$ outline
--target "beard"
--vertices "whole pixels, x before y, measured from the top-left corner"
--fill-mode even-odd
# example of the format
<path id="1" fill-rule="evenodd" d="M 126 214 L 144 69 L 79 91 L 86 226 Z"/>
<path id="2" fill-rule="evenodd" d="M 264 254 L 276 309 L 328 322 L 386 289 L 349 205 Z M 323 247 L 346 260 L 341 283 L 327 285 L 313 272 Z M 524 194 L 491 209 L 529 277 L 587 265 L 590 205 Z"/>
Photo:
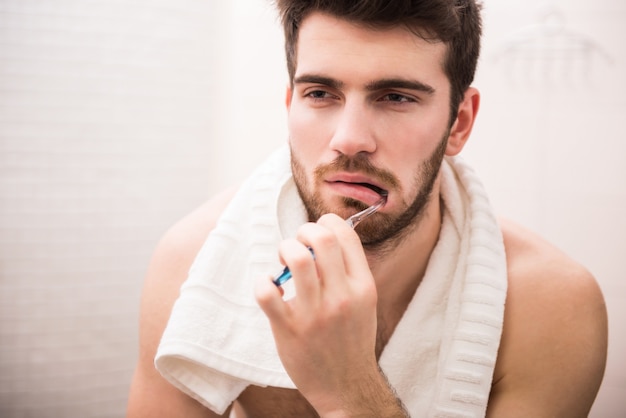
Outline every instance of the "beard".
<path id="1" fill-rule="evenodd" d="M 391 249 L 407 234 L 417 226 L 431 198 L 432 192 L 444 157 L 447 144 L 448 132 L 437 145 L 434 152 L 416 168 L 414 178 L 416 192 L 414 198 L 405 206 L 403 211 L 397 214 L 387 213 L 376 213 L 361 222 L 355 230 L 359 236 L 365 249 L 381 251 L 385 249 Z M 332 212 L 345 218 L 368 207 L 364 202 L 349 198 L 343 198 L 341 207 L 329 207 L 316 190 L 309 186 L 304 168 L 292 151 L 291 156 L 291 165 L 295 183 L 308 215 L 309 220 L 313 222 L 326 213 Z M 373 166 L 366 155 L 360 153 L 351 158 L 343 154 L 329 164 L 318 167 L 314 172 L 314 181 L 319 184 L 327 173 L 342 171 L 363 173 L 377 180 L 392 190 L 401 183 L 392 172 Z"/>

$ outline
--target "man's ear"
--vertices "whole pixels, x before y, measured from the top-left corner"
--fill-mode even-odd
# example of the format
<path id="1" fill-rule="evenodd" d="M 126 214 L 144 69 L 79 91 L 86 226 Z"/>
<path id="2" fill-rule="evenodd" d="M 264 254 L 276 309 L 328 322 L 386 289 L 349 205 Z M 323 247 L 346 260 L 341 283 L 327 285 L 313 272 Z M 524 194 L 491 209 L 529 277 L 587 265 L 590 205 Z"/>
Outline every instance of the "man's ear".
<path id="1" fill-rule="evenodd" d="M 446 155 L 453 156 L 461 152 L 467 141 L 471 133 L 473 126 L 480 104 L 480 92 L 471 86 L 465 93 L 462 101 L 459 106 L 457 116 L 452 126 L 448 140 L 446 151 Z"/>
<path id="2" fill-rule="evenodd" d="M 291 105 L 292 95 L 292 91 L 291 87 L 287 86 L 286 89 L 285 101 L 286 109 L 289 110 Z"/>

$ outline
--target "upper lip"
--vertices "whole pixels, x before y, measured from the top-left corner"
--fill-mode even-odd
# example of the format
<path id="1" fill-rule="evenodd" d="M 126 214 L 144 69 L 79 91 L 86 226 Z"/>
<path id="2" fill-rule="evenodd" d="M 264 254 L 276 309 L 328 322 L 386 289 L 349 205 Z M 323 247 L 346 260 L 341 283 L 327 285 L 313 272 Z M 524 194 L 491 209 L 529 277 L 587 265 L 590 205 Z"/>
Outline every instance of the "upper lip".
<path id="1" fill-rule="evenodd" d="M 326 182 L 332 183 L 333 182 L 341 182 L 346 183 L 357 184 L 372 188 L 373 189 L 379 189 L 374 191 L 381 192 L 381 191 L 386 192 L 387 190 L 380 183 L 368 176 L 363 174 L 357 173 L 342 172 L 330 176 L 326 178 Z"/>

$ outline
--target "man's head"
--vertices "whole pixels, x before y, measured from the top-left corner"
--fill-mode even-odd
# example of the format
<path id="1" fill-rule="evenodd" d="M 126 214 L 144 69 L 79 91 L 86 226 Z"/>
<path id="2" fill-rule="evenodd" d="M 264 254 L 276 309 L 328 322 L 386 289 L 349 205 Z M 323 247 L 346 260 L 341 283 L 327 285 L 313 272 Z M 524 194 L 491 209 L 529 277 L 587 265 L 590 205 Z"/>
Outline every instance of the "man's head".
<path id="1" fill-rule="evenodd" d="M 443 155 L 454 155 L 461 151 L 469 135 L 479 103 L 479 96 L 476 89 L 464 87 L 458 103 L 451 101 L 454 89 L 447 71 L 449 44 L 437 38 L 432 29 L 409 27 L 405 24 L 378 24 L 359 22 L 332 14 L 326 10 L 312 9 L 297 20 L 297 41 L 294 45 L 291 80 L 287 96 L 289 135 L 294 179 L 312 222 L 324 213 L 333 212 L 344 217 L 377 201 L 382 191 L 388 194 L 387 204 L 375 216 L 363 222 L 357 230 L 364 244 L 390 248 L 420 224 L 419 219 L 438 217 L 438 175 Z"/>
<path id="2" fill-rule="evenodd" d="M 482 26 L 480 13 L 481 5 L 475 0 L 297 0 L 275 0 L 283 22 L 285 37 L 285 50 L 289 77 L 292 84 L 297 64 L 297 47 L 300 24 L 310 14 L 317 11 L 357 24 L 381 29 L 402 26 L 426 40 L 441 41 L 447 45 L 447 53 L 443 64 L 445 73 L 451 85 L 451 123 L 453 122 L 459 104 L 463 97 L 464 93 L 473 81 L 479 55 Z"/>

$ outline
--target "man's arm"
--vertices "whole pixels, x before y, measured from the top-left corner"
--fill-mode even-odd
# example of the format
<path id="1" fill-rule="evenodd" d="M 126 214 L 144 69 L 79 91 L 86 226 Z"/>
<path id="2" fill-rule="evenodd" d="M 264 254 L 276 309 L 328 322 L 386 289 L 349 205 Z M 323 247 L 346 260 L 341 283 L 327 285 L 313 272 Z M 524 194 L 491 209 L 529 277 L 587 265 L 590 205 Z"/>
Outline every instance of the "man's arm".
<path id="1" fill-rule="evenodd" d="M 181 392 L 164 379 L 154 367 L 154 358 L 173 305 L 179 294 L 179 290 L 197 253 L 201 247 L 220 213 L 233 193 L 229 192 L 220 195 L 210 201 L 171 228 L 165 235 L 157 247 L 147 272 L 142 297 L 140 318 L 139 357 L 131 387 L 127 414 L 128 418 L 148 417 L 152 418 L 165 417 L 214 417 L 218 416 L 193 399 Z M 224 416 L 228 416 L 228 410 Z"/>
<path id="2" fill-rule="evenodd" d="M 607 316 L 603 297 L 597 283 L 590 273 L 553 247 L 527 231 L 508 223 L 503 223 L 503 227 L 509 274 L 509 288 L 505 310 L 504 329 L 487 415 L 491 417 L 587 417 L 603 378 L 607 349 Z"/>

